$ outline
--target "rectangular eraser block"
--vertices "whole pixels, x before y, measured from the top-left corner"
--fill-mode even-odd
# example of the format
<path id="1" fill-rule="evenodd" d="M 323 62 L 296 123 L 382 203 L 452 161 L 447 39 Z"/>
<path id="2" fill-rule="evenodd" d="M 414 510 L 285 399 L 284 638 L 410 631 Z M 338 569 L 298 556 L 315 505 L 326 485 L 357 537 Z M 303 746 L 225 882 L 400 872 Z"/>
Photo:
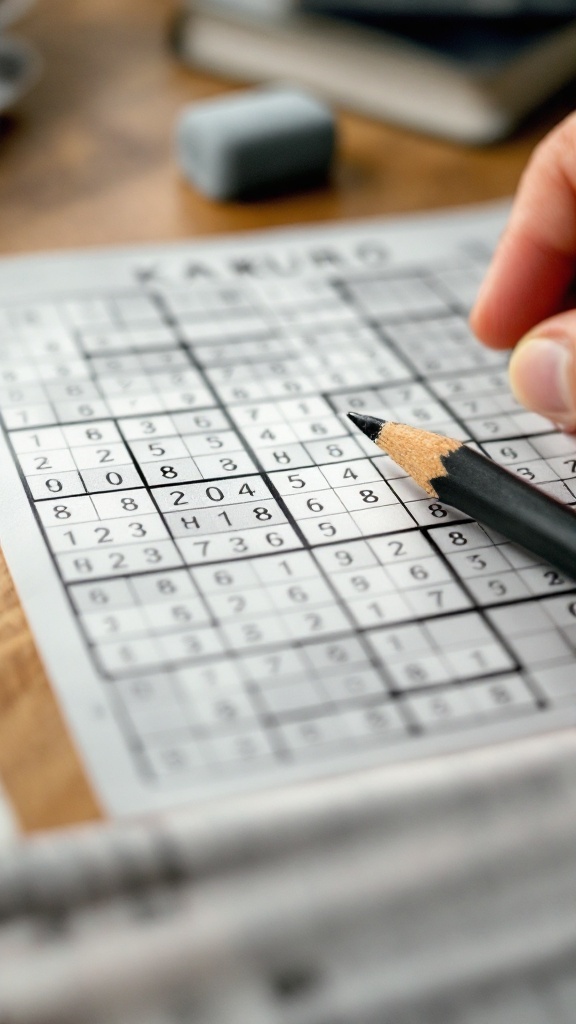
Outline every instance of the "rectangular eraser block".
<path id="1" fill-rule="evenodd" d="M 334 155 L 336 135 L 334 116 L 327 105 L 302 90 L 279 88 L 262 88 L 191 104 L 184 109 L 177 123 L 176 141 L 179 163 L 186 178 L 207 196 L 218 199 L 257 198 L 268 193 L 286 191 L 317 183 L 326 178 Z"/>

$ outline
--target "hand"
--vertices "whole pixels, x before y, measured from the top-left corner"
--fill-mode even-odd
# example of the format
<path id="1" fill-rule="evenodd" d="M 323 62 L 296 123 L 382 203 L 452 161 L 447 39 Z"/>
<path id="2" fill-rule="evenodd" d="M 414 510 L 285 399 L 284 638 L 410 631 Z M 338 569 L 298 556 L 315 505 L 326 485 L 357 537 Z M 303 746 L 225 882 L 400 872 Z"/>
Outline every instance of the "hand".
<path id="1" fill-rule="evenodd" d="M 570 308 L 568 292 L 576 274 L 576 114 L 572 114 L 555 128 L 536 148 L 522 177 L 509 220 L 471 314 L 471 326 L 483 342 L 494 349 L 516 346 L 510 362 L 510 384 L 517 399 L 528 408 L 549 418 L 567 430 L 576 429 L 576 309 Z"/>

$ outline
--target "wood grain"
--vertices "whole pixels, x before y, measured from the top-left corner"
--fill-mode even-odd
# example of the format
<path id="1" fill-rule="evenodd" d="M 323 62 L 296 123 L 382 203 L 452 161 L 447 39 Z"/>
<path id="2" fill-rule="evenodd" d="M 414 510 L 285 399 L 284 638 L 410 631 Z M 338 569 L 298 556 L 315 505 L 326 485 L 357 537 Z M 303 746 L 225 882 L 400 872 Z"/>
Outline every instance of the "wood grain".
<path id="1" fill-rule="evenodd" d="M 171 141 L 174 118 L 183 103 L 214 95 L 232 86 L 177 66 L 165 42 L 176 5 L 168 0 L 41 0 L 18 29 L 38 46 L 45 63 L 44 77 L 13 114 L 0 121 L 0 251 L 6 254 L 58 248 L 174 239 L 303 222 L 317 222 L 402 212 L 489 199 L 511 194 L 534 144 L 554 122 L 575 105 L 576 93 L 566 94 L 510 141 L 485 149 L 457 146 L 345 113 L 339 115 L 341 145 L 337 170 L 328 188 L 263 203 L 219 205 L 204 199 L 183 183 L 173 158 Z M 101 814 L 52 695 L 4 563 L 0 561 L 0 773 L 24 828 L 30 830 L 95 818 Z"/>
<path id="2" fill-rule="evenodd" d="M 0 554 L 0 743 L 0 774 L 23 830 L 38 829 L 98 818 L 101 814 L 97 801 L 84 775 L 79 759 L 52 694 L 4 560 Z"/>

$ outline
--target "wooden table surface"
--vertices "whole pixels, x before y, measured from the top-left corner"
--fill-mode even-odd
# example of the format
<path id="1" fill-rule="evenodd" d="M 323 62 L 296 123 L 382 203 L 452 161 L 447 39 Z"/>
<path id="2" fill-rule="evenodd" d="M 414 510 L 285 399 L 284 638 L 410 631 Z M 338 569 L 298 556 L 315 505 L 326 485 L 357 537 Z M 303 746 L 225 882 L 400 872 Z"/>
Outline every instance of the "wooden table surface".
<path id="1" fill-rule="evenodd" d="M 172 122 L 182 104 L 230 88 L 217 80 L 180 68 L 170 54 L 166 40 L 176 4 L 170 0 L 41 0 L 16 29 L 38 46 L 46 66 L 40 82 L 11 116 L 0 122 L 0 252 L 6 254 L 78 246 L 174 239 L 308 221 L 325 221 L 403 212 L 497 198 L 511 194 L 533 146 L 548 128 L 576 103 L 576 90 L 553 103 L 511 140 L 484 150 L 454 145 L 343 113 L 339 115 L 341 142 L 338 168 L 329 187 L 303 195 L 247 205 L 218 205 L 199 196 L 181 180 L 171 151 Z M 0 562 L 0 776 L 23 828 L 28 831 L 101 817 L 101 813 L 54 699 L 4 563 Z"/>

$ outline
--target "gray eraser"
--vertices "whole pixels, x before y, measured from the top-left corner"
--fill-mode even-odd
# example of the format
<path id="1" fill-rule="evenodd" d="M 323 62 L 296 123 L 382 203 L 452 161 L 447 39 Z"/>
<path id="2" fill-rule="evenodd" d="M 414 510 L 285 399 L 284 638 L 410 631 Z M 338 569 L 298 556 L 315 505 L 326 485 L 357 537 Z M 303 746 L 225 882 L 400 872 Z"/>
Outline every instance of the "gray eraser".
<path id="1" fill-rule="evenodd" d="M 179 163 L 187 179 L 206 195 L 218 199 L 256 198 L 267 193 L 286 191 L 318 183 L 327 177 L 334 153 L 336 137 L 335 120 L 329 106 L 301 90 L 277 87 L 257 89 L 192 104 L 186 107 L 178 120 L 176 140 Z"/>

